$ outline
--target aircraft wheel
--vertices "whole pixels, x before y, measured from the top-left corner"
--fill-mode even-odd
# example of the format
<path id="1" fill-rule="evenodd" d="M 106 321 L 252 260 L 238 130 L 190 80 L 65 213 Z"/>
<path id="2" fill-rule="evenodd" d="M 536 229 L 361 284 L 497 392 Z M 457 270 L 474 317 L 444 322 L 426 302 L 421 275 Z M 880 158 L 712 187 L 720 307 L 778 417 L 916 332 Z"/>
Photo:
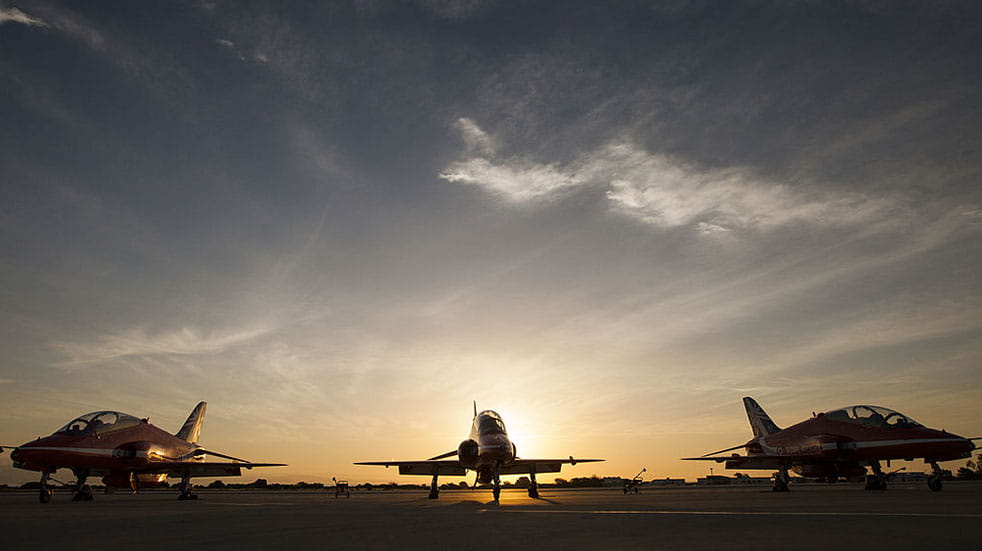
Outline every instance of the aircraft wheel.
<path id="1" fill-rule="evenodd" d="M 439 495 L 439 491 L 437 490 L 431 490 L 428 496 L 428 499 L 438 499 Z"/>
<path id="2" fill-rule="evenodd" d="M 942 480 L 938 477 L 930 477 L 928 480 L 928 486 L 931 491 L 937 492 L 942 490 Z"/>
<path id="3" fill-rule="evenodd" d="M 539 497 L 539 493 L 537 489 L 531 488 L 530 488 L 528 492 L 529 497 L 533 499 L 538 499 Z"/>
<path id="4" fill-rule="evenodd" d="M 39 494 L 39 503 L 50 503 L 52 496 L 52 490 L 47 488 L 41 488 Z"/>
<path id="5" fill-rule="evenodd" d="M 501 491 L 499 487 L 495 487 L 493 490 L 493 495 L 494 501 L 499 501 L 500 497 L 500 493 Z"/>
<path id="6" fill-rule="evenodd" d="M 887 484 L 885 479 L 875 475 L 867 477 L 865 488 L 866 490 L 875 491 L 887 490 Z"/>

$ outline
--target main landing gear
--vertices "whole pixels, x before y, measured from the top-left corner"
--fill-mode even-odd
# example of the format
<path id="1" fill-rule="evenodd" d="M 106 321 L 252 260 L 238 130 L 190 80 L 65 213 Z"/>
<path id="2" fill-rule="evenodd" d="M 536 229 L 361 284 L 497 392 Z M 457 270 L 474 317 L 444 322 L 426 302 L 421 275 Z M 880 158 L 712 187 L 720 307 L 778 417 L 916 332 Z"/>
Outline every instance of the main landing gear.
<path id="1" fill-rule="evenodd" d="M 430 490 L 428 497 L 428 499 L 438 499 L 439 495 L 438 479 L 438 475 L 434 474 L 431 481 Z"/>
<path id="2" fill-rule="evenodd" d="M 874 473 L 866 475 L 865 489 L 873 491 L 880 490 L 887 490 L 887 480 L 888 476 L 883 472 L 878 461 L 873 461 L 870 465 Z"/>
<path id="3" fill-rule="evenodd" d="M 528 490 L 528 496 L 533 499 L 538 499 L 539 497 L 538 487 L 536 479 L 536 474 L 533 469 L 530 473 L 530 484 Z"/>
<path id="4" fill-rule="evenodd" d="M 937 462 L 931 462 L 930 464 L 933 470 L 933 474 L 929 477 L 927 482 L 928 486 L 931 491 L 937 492 L 942 490 L 942 470 Z"/>
<path id="5" fill-rule="evenodd" d="M 774 474 L 774 484 L 772 490 L 775 492 L 789 492 L 790 490 L 789 486 L 790 476 L 786 467 L 781 467 L 779 471 Z"/>
<path id="6" fill-rule="evenodd" d="M 180 493 L 177 500 L 197 500 L 198 496 L 193 493 L 193 487 L 191 483 L 191 477 L 189 472 L 183 473 L 179 488 L 180 488 Z"/>
<path id="7" fill-rule="evenodd" d="M 47 471 L 42 471 L 40 480 L 39 503 L 50 503 L 52 496 L 52 490 L 48 486 L 48 482 L 51 472 Z"/>
<path id="8" fill-rule="evenodd" d="M 93 494 L 90 486 L 88 486 L 85 482 L 88 476 L 88 469 L 78 469 L 73 471 L 77 479 L 74 487 L 74 491 L 72 501 L 93 501 Z"/>

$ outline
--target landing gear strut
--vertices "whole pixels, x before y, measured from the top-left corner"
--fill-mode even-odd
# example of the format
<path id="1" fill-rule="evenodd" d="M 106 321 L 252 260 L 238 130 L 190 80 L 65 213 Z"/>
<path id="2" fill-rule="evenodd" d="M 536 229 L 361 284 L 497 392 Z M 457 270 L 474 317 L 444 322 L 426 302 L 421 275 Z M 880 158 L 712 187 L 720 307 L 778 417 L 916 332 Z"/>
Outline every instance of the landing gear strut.
<path id="1" fill-rule="evenodd" d="M 538 499 L 539 497 L 538 487 L 536 479 L 536 474 L 533 468 L 530 472 L 530 484 L 528 490 L 528 496 L 533 499 Z"/>
<path id="2" fill-rule="evenodd" d="M 882 470 L 878 461 L 873 461 L 870 465 L 874 473 L 866 476 L 865 490 L 887 490 L 887 475 Z"/>
<path id="3" fill-rule="evenodd" d="M 52 496 L 52 490 L 48 487 L 47 483 L 51 473 L 48 471 L 42 471 L 40 480 L 39 503 L 50 503 Z"/>
<path id="4" fill-rule="evenodd" d="M 501 490 L 501 484 L 500 479 L 501 467 L 500 463 L 495 465 L 493 475 L 493 497 L 495 502 L 499 501 Z"/>
<path id="5" fill-rule="evenodd" d="M 428 496 L 429 499 L 438 499 L 439 495 L 438 479 L 438 475 L 434 474 L 432 478 L 430 488 L 430 492 Z"/>
<path id="6" fill-rule="evenodd" d="M 929 477 L 927 482 L 928 486 L 931 491 L 937 492 L 942 490 L 942 470 L 937 462 L 930 462 L 933 470 L 933 474 Z"/>
<path id="7" fill-rule="evenodd" d="M 191 476 L 189 471 L 184 471 L 180 484 L 180 495 L 178 496 L 178 500 L 197 500 L 198 496 L 193 493 L 193 487 L 191 483 Z"/>
<path id="8" fill-rule="evenodd" d="M 72 501 L 92 501 L 93 499 L 91 487 L 84 483 L 88 476 L 88 469 L 79 469 L 74 471 L 77 478 L 72 499 Z"/>
<path id="9" fill-rule="evenodd" d="M 786 467 L 780 467 L 779 472 L 774 473 L 774 484 L 772 490 L 775 492 L 790 492 L 789 488 L 790 476 Z"/>

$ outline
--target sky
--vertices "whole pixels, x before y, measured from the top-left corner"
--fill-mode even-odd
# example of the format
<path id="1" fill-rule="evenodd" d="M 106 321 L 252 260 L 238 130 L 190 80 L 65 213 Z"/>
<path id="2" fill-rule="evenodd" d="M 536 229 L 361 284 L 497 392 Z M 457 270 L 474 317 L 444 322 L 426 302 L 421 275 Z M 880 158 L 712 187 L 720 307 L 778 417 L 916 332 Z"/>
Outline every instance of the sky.
<path id="1" fill-rule="evenodd" d="M 562 478 L 597 475 L 701 476 L 708 465 L 678 459 L 745 442 L 751 435 L 740 398 L 753 395 L 781 427 L 846 404 L 865 403 L 895 408 L 926 425 L 968 436 L 982 436 L 982 7 L 978 2 L 503 2 L 472 0 L 309 2 L 65 2 L 0 1 L 0 444 L 14 445 L 48 434 L 80 413 L 108 409 L 129 412 L 175 432 L 199 399 L 210 403 L 200 443 L 243 458 L 290 463 L 289 467 L 248 474 L 278 481 L 425 481 L 353 461 L 426 458 L 455 448 L 469 431 L 472 403 L 500 412 L 522 457 L 601 457 L 607 462 L 563 469 Z M 1 461 L 0 484 L 35 480 Z"/>

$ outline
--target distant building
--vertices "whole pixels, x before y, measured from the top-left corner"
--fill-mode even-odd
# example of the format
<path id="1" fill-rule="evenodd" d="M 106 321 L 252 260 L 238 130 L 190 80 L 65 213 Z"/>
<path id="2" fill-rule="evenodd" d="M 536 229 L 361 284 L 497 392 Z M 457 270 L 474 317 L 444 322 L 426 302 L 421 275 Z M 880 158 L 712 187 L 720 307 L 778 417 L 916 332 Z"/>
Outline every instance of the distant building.
<path id="1" fill-rule="evenodd" d="M 610 476 L 602 478 L 601 485 L 604 487 L 620 487 L 624 485 L 629 480 L 619 477 Z"/>
<path id="2" fill-rule="evenodd" d="M 644 484 L 652 486 L 683 486 L 686 484 L 686 480 L 683 478 L 670 478 L 666 477 L 665 479 L 654 479 Z"/>
<path id="3" fill-rule="evenodd" d="M 697 479 L 697 485 L 727 485 L 731 484 L 734 479 L 723 475 L 709 475 Z"/>

